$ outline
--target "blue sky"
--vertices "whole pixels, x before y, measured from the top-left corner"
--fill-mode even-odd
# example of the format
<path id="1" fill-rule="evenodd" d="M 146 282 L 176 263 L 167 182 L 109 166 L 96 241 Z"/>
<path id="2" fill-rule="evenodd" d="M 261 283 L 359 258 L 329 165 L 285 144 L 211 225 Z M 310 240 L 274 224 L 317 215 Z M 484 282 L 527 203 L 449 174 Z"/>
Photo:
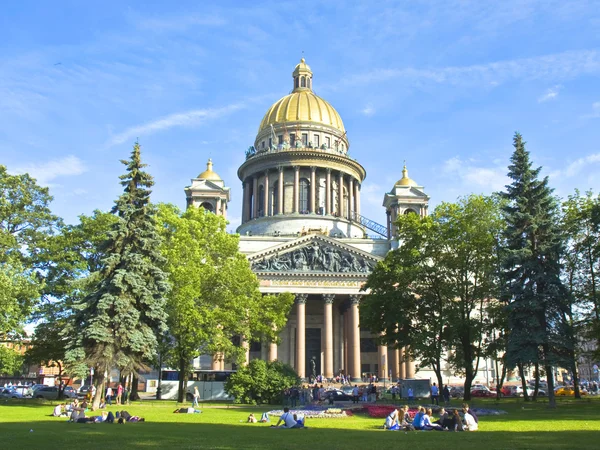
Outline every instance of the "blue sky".
<path id="1" fill-rule="evenodd" d="M 235 174 L 268 106 L 291 91 L 291 73 L 303 52 L 314 73 L 314 91 L 332 104 L 342 116 L 351 143 L 350 154 L 365 166 L 368 174 L 362 189 L 362 210 L 369 218 L 386 223 L 381 201 L 401 174 L 403 160 L 407 160 L 410 176 L 425 187 L 433 205 L 471 193 L 489 193 L 503 188 L 514 131 L 523 133 L 535 164 L 542 165 L 558 195 L 565 197 L 575 189 L 600 191 L 600 0 L 434 1 L 213 2 L 59 1 L 3 2 L 0 8 L 0 160 L 12 173 L 29 171 L 54 194 L 53 210 L 69 222 L 96 209 L 109 209 L 120 190 L 117 177 L 124 171 L 119 159 L 126 158 L 137 137 L 142 145 L 143 155 L 156 182 L 153 199 L 185 206 L 183 188 L 204 169 L 209 156 L 233 193 L 229 213 L 233 229 L 241 216 L 241 183 Z"/>

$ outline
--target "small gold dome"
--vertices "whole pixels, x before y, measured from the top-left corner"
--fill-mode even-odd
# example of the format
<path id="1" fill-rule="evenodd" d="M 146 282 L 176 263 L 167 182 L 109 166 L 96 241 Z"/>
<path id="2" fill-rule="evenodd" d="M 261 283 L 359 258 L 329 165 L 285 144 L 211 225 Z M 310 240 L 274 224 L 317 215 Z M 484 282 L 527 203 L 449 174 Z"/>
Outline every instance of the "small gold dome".
<path id="1" fill-rule="evenodd" d="M 304 58 L 301 58 L 300 63 L 296 65 L 293 74 L 294 77 L 297 76 L 302 73 L 312 75 L 311 67 L 307 65 Z"/>
<path id="2" fill-rule="evenodd" d="M 402 178 L 395 183 L 394 186 L 400 185 L 401 186 L 418 186 L 418 185 L 415 181 L 408 177 L 408 171 L 405 163 L 402 173 Z"/>
<path id="3" fill-rule="evenodd" d="M 207 170 L 201 173 L 197 178 L 200 179 L 210 180 L 217 181 L 222 181 L 221 177 L 215 172 L 212 169 L 213 165 L 212 160 L 210 157 L 207 163 Z"/>
<path id="4" fill-rule="evenodd" d="M 330 126 L 344 133 L 344 126 L 341 118 L 337 111 L 326 101 L 318 96 L 308 89 L 300 89 L 276 101 L 269 109 L 262 120 L 258 131 L 259 133 L 272 125 L 281 124 L 291 122 L 311 122 Z"/>

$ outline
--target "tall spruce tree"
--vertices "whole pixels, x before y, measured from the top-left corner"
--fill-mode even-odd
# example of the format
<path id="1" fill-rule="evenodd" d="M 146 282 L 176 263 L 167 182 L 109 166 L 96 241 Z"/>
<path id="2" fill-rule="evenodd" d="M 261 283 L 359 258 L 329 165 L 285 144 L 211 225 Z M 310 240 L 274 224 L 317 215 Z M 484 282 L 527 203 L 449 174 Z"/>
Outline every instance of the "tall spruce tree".
<path id="1" fill-rule="evenodd" d="M 532 364 L 544 368 L 547 376 L 550 406 L 555 406 L 553 366 L 562 363 L 565 347 L 573 346 L 565 317 L 568 292 L 562 284 L 560 259 L 563 248 L 563 244 L 557 221 L 557 203 L 548 184 L 548 178 L 539 179 L 540 167 L 534 170 L 521 135 L 517 132 L 514 137 L 514 149 L 508 175 L 513 181 L 502 194 L 507 202 L 503 209 L 506 222 L 505 237 L 506 248 L 502 250 L 505 287 L 508 315 L 507 364 L 512 367 Z M 526 389 L 523 379 L 524 394 Z"/>
<path id="2" fill-rule="evenodd" d="M 155 207 L 150 203 L 150 189 L 153 184 L 152 177 L 142 169 L 147 165 L 141 163 L 140 146 L 136 141 L 129 161 L 121 160 L 128 170 L 120 178 L 125 191 L 116 201 L 112 211 L 118 219 L 101 248 L 104 257 L 97 275 L 98 282 L 95 289 L 77 305 L 73 331 L 78 338 L 67 353 L 67 362 L 79 361 L 95 369 L 94 383 L 98 386 L 94 400 L 94 407 L 98 407 L 104 382 L 104 374 L 116 367 L 125 372 L 134 373 L 145 367 L 145 362 L 154 356 L 157 346 L 157 334 L 164 332 L 166 327 L 165 297 L 169 290 L 166 274 L 159 268 L 164 262 L 159 250 L 161 240 L 157 232 Z"/>

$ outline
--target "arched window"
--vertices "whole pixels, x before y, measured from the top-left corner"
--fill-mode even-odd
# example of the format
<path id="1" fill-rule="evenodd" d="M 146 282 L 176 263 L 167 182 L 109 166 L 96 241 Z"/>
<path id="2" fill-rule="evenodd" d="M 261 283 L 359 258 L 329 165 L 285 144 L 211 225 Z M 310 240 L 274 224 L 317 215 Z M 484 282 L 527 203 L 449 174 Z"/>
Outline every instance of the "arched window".
<path id="1" fill-rule="evenodd" d="M 214 208 L 212 204 L 208 202 L 203 202 L 200 206 L 204 208 L 206 211 L 210 212 L 214 212 Z"/>
<path id="2" fill-rule="evenodd" d="M 303 76 L 301 79 L 301 87 L 306 87 L 306 78 Z"/>
<path id="3" fill-rule="evenodd" d="M 258 217 L 261 217 L 265 215 L 264 193 L 264 186 L 260 184 L 258 191 Z"/>
<path id="4" fill-rule="evenodd" d="M 309 202 L 309 181 L 305 178 L 301 178 L 299 181 L 299 208 L 301 213 L 304 213 L 308 212 L 310 207 Z"/>
<path id="5" fill-rule="evenodd" d="M 310 88 L 311 88 L 311 79 L 309 78 L 307 78 L 307 87 Z"/>
<path id="6" fill-rule="evenodd" d="M 295 78 L 295 88 L 298 88 L 299 86 L 299 78 Z"/>
<path id="7" fill-rule="evenodd" d="M 272 214 L 274 215 L 278 214 L 279 208 L 279 191 L 278 180 L 277 180 L 273 187 L 273 189 L 272 193 L 273 197 L 272 201 L 273 209 Z"/>

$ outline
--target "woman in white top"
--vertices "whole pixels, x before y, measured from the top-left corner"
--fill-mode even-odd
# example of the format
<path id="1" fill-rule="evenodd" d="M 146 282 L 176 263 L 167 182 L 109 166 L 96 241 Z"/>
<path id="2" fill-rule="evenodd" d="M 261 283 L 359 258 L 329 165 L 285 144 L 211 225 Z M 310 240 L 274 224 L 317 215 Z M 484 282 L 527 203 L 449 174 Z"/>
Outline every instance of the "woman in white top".
<path id="1" fill-rule="evenodd" d="M 478 424 L 475 420 L 473 416 L 467 411 L 469 410 L 465 408 L 463 409 L 464 417 L 464 427 L 463 427 L 465 431 L 477 431 L 478 429 Z"/>
<path id="2" fill-rule="evenodd" d="M 387 416 L 385 423 L 385 428 L 389 430 L 392 429 L 398 429 L 399 425 L 398 422 L 398 411 L 399 410 L 395 409 Z"/>

